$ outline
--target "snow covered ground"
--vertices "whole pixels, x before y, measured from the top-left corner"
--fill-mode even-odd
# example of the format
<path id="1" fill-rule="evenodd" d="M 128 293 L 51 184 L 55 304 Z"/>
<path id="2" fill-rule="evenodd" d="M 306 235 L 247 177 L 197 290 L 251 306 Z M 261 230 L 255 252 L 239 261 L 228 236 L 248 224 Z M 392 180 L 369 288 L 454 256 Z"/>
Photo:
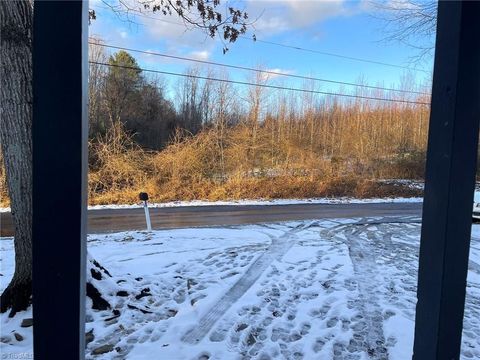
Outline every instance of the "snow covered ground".
<path id="1" fill-rule="evenodd" d="M 413 341 L 416 281 L 420 225 L 418 218 L 400 217 L 302 221 L 258 225 L 168 230 L 151 232 L 129 232 L 88 236 L 89 254 L 107 268 L 111 276 L 100 282 L 113 309 L 99 311 L 91 309 L 90 299 L 88 303 L 86 331 L 94 336 L 87 348 L 88 359 L 275 359 L 410 359 Z M 480 359 L 480 225 L 474 225 L 462 346 L 462 359 Z M 32 315 L 30 311 L 10 319 L 1 315 L 1 353 L 32 353 L 32 328 L 20 328 L 20 321 Z M 13 272 L 13 241 L 4 238 L 0 243 L 1 266 L 0 291 L 5 287 Z M 12 332 L 20 334 L 24 340 L 17 341 Z"/>
<path id="2" fill-rule="evenodd" d="M 375 198 L 361 199 L 345 197 L 339 197 L 335 198 L 318 198 L 296 199 L 249 199 L 239 200 L 217 201 L 191 200 L 193 201 L 176 201 L 160 203 L 149 203 L 149 208 L 163 208 L 178 207 L 201 206 L 215 206 L 238 205 L 247 205 L 251 206 L 258 205 L 282 205 L 305 204 L 348 204 L 371 203 L 400 203 L 423 202 L 423 198 L 419 197 L 401 198 Z M 139 208 L 143 207 L 143 203 L 139 202 L 134 204 L 113 204 L 88 206 L 88 210 L 109 209 L 124 209 Z M 7 212 L 11 211 L 10 207 L 0 207 L 0 212 Z"/>
<path id="3" fill-rule="evenodd" d="M 423 202 L 423 198 L 416 197 L 406 198 L 378 198 L 360 199 L 344 197 L 340 197 L 336 198 L 319 198 L 297 199 L 263 199 L 251 200 L 247 199 L 241 200 L 219 201 L 204 201 L 200 200 L 186 201 L 179 201 L 160 203 L 155 203 L 149 204 L 149 207 L 155 208 L 174 207 L 197 206 L 214 206 L 237 205 L 247 205 L 251 206 L 260 205 L 282 205 L 305 204 L 347 204 L 370 203 L 400 203 Z M 101 209 L 130 208 L 136 208 L 143 207 L 143 204 L 137 204 L 109 205 L 101 205 L 89 206 L 90 210 Z"/>

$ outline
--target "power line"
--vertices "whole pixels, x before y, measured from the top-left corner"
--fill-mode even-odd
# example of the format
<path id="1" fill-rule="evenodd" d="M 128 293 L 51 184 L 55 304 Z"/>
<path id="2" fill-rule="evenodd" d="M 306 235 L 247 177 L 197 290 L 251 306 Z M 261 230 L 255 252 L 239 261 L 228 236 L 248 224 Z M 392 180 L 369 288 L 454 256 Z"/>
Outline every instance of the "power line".
<path id="1" fill-rule="evenodd" d="M 321 55 L 334 57 L 354 61 L 379 65 L 397 68 L 404 69 L 417 72 L 430 73 L 428 70 L 414 68 L 412 67 L 395 64 L 373 60 L 369 59 L 350 56 L 329 52 L 292 45 L 285 44 L 266 40 L 262 40 L 257 37 L 254 39 L 244 36 L 240 35 L 239 38 L 240 38 L 260 43 L 282 47 L 311 53 L 315 53 Z M 138 12 L 134 12 L 133 16 L 149 19 L 174 25 L 179 26 L 184 26 L 187 24 L 156 18 L 158 17 L 149 16 Z M 97 5 L 94 7 L 98 7 L 103 9 L 115 11 L 115 9 L 113 9 Z M 143 24 L 137 24 L 141 26 L 146 26 Z"/>
<path id="2" fill-rule="evenodd" d="M 273 89 L 293 91 L 297 92 L 317 94 L 341 97 L 362 99 L 367 100 L 373 100 L 391 102 L 425 105 L 429 106 L 431 104 L 429 103 L 397 99 L 392 99 L 348 94 L 327 92 L 314 90 L 310 90 L 298 88 L 291 88 L 273 85 L 262 84 L 258 84 L 247 82 L 217 78 L 198 75 L 186 74 L 149 69 L 130 66 L 121 65 L 90 61 L 90 64 L 112 67 L 149 72 L 180 77 L 192 78 L 228 83 Z"/>
<path id="3" fill-rule="evenodd" d="M 409 90 L 405 90 L 368 85 L 364 85 L 321 78 L 312 77 L 308 76 L 291 74 L 268 70 L 263 70 L 242 66 L 228 64 L 202 60 L 179 56 L 172 55 L 156 52 L 123 47 L 93 42 L 89 42 L 89 44 L 109 48 L 134 52 L 174 59 L 198 63 L 242 70 L 251 71 L 258 73 L 302 79 L 329 83 L 343 85 L 359 87 L 380 90 L 423 95 L 429 96 L 429 94 L 417 91 Z"/>
<path id="4" fill-rule="evenodd" d="M 327 56 L 335 57 L 344 59 L 349 60 L 367 63 L 398 68 L 405 69 L 412 71 L 420 72 L 429 73 L 429 71 L 422 69 L 413 68 L 411 67 L 394 64 L 373 60 L 368 59 L 349 56 L 328 52 L 312 49 L 291 45 L 284 44 L 265 40 L 258 39 L 254 40 L 244 36 L 238 36 L 243 39 L 244 39 L 277 46 L 298 50 L 306 52 L 315 53 Z"/>

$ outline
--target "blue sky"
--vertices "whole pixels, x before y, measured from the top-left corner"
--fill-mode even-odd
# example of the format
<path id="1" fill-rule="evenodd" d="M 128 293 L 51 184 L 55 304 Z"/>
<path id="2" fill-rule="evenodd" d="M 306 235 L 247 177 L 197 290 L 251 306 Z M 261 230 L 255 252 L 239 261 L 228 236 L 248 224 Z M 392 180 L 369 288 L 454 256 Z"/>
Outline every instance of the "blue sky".
<path id="1" fill-rule="evenodd" d="M 229 45 L 230 50 L 224 55 L 222 50 L 223 46 L 219 39 L 210 39 L 199 29 L 185 28 L 178 17 L 146 12 L 142 15 L 129 14 L 120 16 L 107 7 L 105 2 L 116 5 L 116 0 L 92 0 L 89 5 L 97 12 L 97 18 L 90 27 L 90 34 L 100 37 L 108 44 L 236 65 L 261 68 L 281 72 L 319 77 L 338 81 L 355 82 L 360 78 L 372 85 L 400 86 L 400 80 L 407 72 L 419 83 L 430 77 L 432 58 L 426 58 L 422 63 L 411 63 L 417 54 L 416 50 L 408 46 L 385 41 L 384 23 L 369 0 L 348 1 L 344 0 L 315 1 L 293 0 L 248 0 L 235 2 L 234 6 L 246 9 L 252 19 L 257 19 L 248 36 L 254 32 L 258 39 L 315 50 L 428 70 L 423 72 L 355 61 L 282 47 L 240 38 L 235 44 Z M 141 67 L 172 72 L 184 72 L 192 63 L 141 54 L 132 53 Z M 228 70 L 229 78 L 247 82 L 253 76 L 246 71 Z M 287 86 L 301 86 L 298 80 L 281 77 L 269 81 Z M 321 83 L 320 90 L 345 91 L 334 85 Z M 176 82 L 175 78 L 166 75 L 167 82 Z M 133 6 L 139 3 L 134 0 L 130 0 Z"/>

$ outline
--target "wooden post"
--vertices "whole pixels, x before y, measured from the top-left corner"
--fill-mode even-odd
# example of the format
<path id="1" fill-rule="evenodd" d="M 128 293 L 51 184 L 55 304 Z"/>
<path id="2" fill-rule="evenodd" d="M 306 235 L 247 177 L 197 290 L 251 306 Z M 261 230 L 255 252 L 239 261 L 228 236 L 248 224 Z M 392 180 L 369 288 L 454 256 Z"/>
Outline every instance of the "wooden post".
<path id="1" fill-rule="evenodd" d="M 84 359 L 85 297 L 86 206 L 87 152 L 87 102 L 88 46 L 88 1 L 48 1 L 36 0 L 34 4 L 33 67 L 33 231 L 33 287 L 34 353 L 35 359 L 46 360 Z"/>
<path id="2" fill-rule="evenodd" d="M 439 1 L 438 20 L 429 135 L 427 155 L 426 178 L 421 238 L 414 349 L 414 360 L 443 359 L 459 359 L 462 331 L 471 230 L 473 199 L 475 180 L 480 111 L 480 1 Z"/>

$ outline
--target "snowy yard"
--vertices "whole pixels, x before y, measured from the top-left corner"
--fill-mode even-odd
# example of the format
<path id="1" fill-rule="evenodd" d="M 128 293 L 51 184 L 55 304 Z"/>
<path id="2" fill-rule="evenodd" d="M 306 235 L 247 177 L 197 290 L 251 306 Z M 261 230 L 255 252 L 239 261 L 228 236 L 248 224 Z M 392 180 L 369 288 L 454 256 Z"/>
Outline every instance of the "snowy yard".
<path id="1" fill-rule="evenodd" d="M 89 254 L 113 275 L 95 284 L 108 294 L 104 298 L 112 304 L 113 309 L 99 311 L 91 309 L 91 302 L 88 298 L 86 331 L 90 333 L 87 354 L 88 359 L 332 359 L 410 359 L 413 340 L 416 281 L 420 227 L 418 218 L 400 217 L 301 221 L 259 225 L 185 229 L 145 232 L 129 232 L 88 236 Z M 480 225 L 474 225 L 461 359 L 480 359 Z M 9 320 L 4 313 L 1 317 L 1 353 L 32 353 L 32 328 L 20 328 L 21 319 L 31 317 L 30 310 Z M 6 286 L 13 272 L 13 240 L 4 238 L 0 243 L 1 264 L 0 291 Z M 16 331 L 24 339 L 20 342 L 13 335 Z"/>

